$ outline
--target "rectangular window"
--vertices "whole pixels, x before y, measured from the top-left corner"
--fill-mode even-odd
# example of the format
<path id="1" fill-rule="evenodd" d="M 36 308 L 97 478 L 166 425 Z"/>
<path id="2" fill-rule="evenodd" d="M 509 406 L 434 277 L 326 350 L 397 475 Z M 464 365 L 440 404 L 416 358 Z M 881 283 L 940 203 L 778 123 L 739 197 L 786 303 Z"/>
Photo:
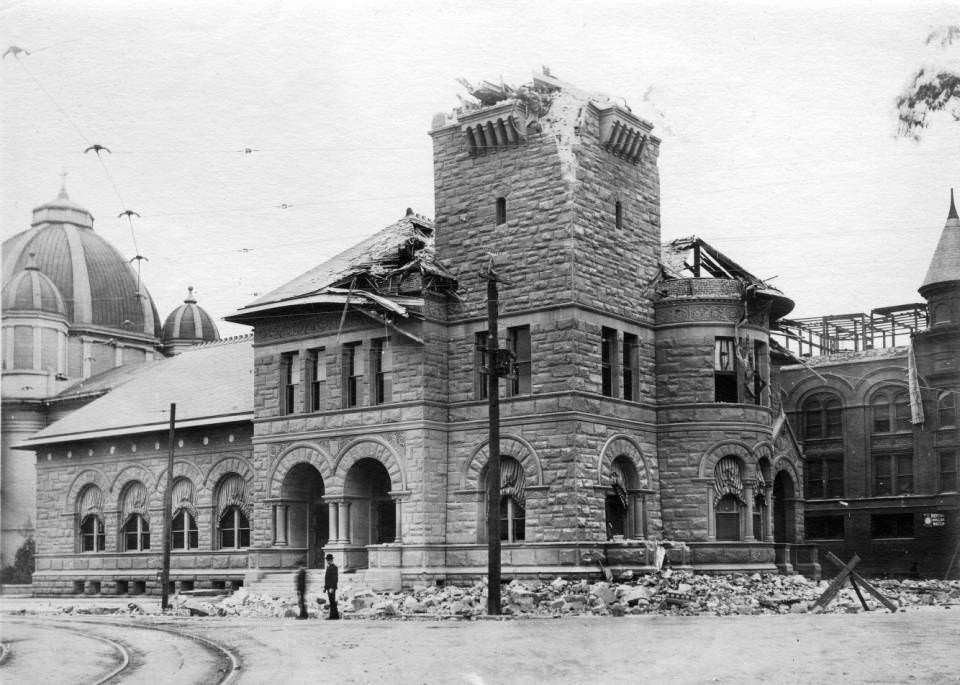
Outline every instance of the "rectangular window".
<path id="1" fill-rule="evenodd" d="M 508 328 L 508 343 L 510 351 L 514 354 L 514 366 L 511 381 L 508 387 L 510 391 L 510 396 L 530 394 L 531 390 L 531 339 L 529 326 L 521 326 Z"/>
<path id="2" fill-rule="evenodd" d="M 957 454 L 955 450 L 941 450 L 939 453 L 939 479 L 940 485 L 939 490 L 942 492 L 950 492 L 958 490 L 957 465 Z"/>
<path id="3" fill-rule="evenodd" d="M 881 538 L 910 538 L 914 537 L 914 515 L 911 513 L 897 513 L 893 514 L 875 514 L 871 515 L 871 537 L 875 539 Z"/>
<path id="4" fill-rule="evenodd" d="M 309 410 L 314 412 L 323 410 L 327 395 L 326 384 L 327 378 L 326 357 L 324 348 L 317 348 L 309 352 L 309 357 L 308 366 L 310 378 L 310 403 Z"/>
<path id="5" fill-rule="evenodd" d="M 730 337 L 717 337 L 715 341 L 714 369 L 715 381 L 715 402 L 732 403 L 738 402 L 737 374 L 736 356 L 734 348 L 735 340 Z"/>
<path id="6" fill-rule="evenodd" d="M 635 401 L 639 399 L 639 376 L 638 372 L 639 360 L 639 347 L 638 338 L 636 335 L 625 333 L 623 337 L 622 366 L 622 376 L 623 398 L 626 400 Z"/>
<path id="7" fill-rule="evenodd" d="M 296 404 L 297 394 L 300 378 L 299 355 L 295 352 L 283 354 L 281 358 L 281 369 L 283 379 L 282 388 L 283 392 L 281 413 L 286 414 L 292 414 L 296 412 Z"/>
<path id="8" fill-rule="evenodd" d="M 390 401 L 392 392 L 392 380 L 391 353 L 388 338 L 371 340 L 370 358 L 372 389 L 371 404 L 382 404 Z"/>
<path id="9" fill-rule="evenodd" d="M 614 329 L 603 327 L 601 333 L 601 371 L 602 395 L 611 397 L 615 396 L 615 371 L 614 364 L 616 357 L 617 334 Z"/>
<path id="10" fill-rule="evenodd" d="M 752 385 L 753 399 L 755 404 L 762 405 L 769 404 L 765 400 L 765 390 L 767 386 L 765 379 L 769 376 L 768 367 L 768 360 L 767 347 L 765 343 L 758 341 L 754 341 L 752 363 L 753 374 Z"/>
<path id="11" fill-rule="evenodd" d="M 495 217 L 496 225 L 504 224 L 507 220 L 507 214 L 506 201 L 505 197 L 497 197 L 495 205 Z"/>
<path id="12" fill-rule="evenodd" d="M 845 538 L 844 521 L 844 516 L 842 515 L 809 515 L 805 517 L 805 537 L 808 539 L 830 539 L 841 540 Z"/>
<path id="13" fill-rule="evenodd" d="M 488 376 L 486 371 L 488 366 L 487 351 L 487 332 L 484 331 L 475 333 L 474 346 L 474 374 L 475 396 L 477 400 L 486 400 L 488 397 Z"/>
<path id="14" fill-rule="evenodd" d="M 359 406 L 359 396 L 362 380 L 362 364 L 360 359 L 361 343 L 357 342 L 343 345 L 342 356 L 342 407 L 347 408 Z"/>
<path id="15" fill-rule="evenodd" d="M 912 454 L 883 454 L 874 456 L 874 496 L 909 494 L 913 492 Z"/>
<path id="16" fill-rule="evenodd" d="M 828 455 L 815 455 L 808 458 L 806 468 L 806 496 L 810 499 L 836 498 L 843 497 L 844 491 L 843 458 L 842 454 L 830 454 Z"/>

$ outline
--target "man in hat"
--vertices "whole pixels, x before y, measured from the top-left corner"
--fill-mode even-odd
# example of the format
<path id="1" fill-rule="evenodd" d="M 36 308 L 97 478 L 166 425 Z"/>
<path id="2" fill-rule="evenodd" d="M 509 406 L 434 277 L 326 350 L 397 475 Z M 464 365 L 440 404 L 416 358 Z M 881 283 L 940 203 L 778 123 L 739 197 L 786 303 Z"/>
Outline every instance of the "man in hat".
<path id="1" fill-rule="evenodd" d="M 328 619 L 340 619 L 336 598 L 336 593 L 338 585 L 338 569 L 333 560 L 333 555 L 328 553 L 326 557 L 327 564 L 326 569 L 324 583 L 330 606 L 330 610 Z"/>

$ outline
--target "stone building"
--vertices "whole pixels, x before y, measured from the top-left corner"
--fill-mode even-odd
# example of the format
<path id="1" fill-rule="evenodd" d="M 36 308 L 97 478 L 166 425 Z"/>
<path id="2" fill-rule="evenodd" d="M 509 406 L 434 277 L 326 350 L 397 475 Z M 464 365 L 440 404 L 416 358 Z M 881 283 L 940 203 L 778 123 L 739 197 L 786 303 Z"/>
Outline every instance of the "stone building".
<path id="1" fill-rule="evenodd" d="M 109 417 L 136 397 L 159 412 L 169 402 L 192 403 L 175 448 L 174 580 L 184 585 L 248 582 L 303 560 L 316 567 L 329 551 L 346 570 L 361 570 L 369 581 L 394 586 L 422 580 L 467 581 L 486 574 L 486 511 L 499 509 L 504 577 L 594 574 L 598 556 L 615 569 L 650 570 L 662 560 L 699 570 L 819 570 L 814 554 L 803 542 L 803 462 L 793 430 L 781 412 L 777 370 L 792 357 L 770 339 L 771 328 L 794 307 L 790 300 L 697 236 L 661 245 L 657 159 L 660 141 L 630 109 L 542 75 L 517 90 L 485 83 L 472 93 L 477 103 L 434 117 L 435 222 L 412 212 L 366 240 L 226 317 L 253 327 L 252 340 L 202 345 L 158 363 L 113 392 L 25 442 L 36 450 L 42 490 L 39 568 L 35 579 L 48 592 L 154 590 L 159 555 L 144 536 L 163 529 L 158 515 L 167 446 L 161 420 L 134 410 L 120 426 Z M 487 286 L 480 273 L 492 267 L 500 275 L 499 344 L 511 352 L 510 374 L 501 382 L 501 502 L 487 503 Z M 249 391 L 250 405 L 228 400 Z M 240 349 L 251 355 L 248 368 L 240 365 Z"/>
<path id="2" fill-rule="evenodd" d="M 960 392 L 960 221 L 952 195 L 946 223 L 919 292 L 926 302 L 874 310 L 871 314 L 781 322 L 806 363 L 783 368 L 782 379 L 788 412 L 803 443 L 805 458 L 806 538 L 847 560 L 856 553 L 863 559 L 858 567 L 866 572 L 954 578 L 960 576 L 960 532 L 957 463 L 960 446 L 957 405 Z"/>
<path id="3" fill-rule="evenodd" d="M 162 330 L 154 301 L 128 260 L 93 230 L 94 217 L 88 210 L 71 201 L 63 187 L 57 197 L 33 210 L 30 227 L 3 242 L 2 341 L 2 449 L 0 453 L 0 566 L 11 563 L 15 553 L 26 538 L 33 535 L 35 522 L 36 476 L 32 454 L 11 448 L 41 429 L 128 379 L 132 370 L 162 357 L 163 350 L 175 347 L 180 336 L 177 330 Z M 201 339 L 217 338 L 216 328 L 207 314 Z M 193 341 L 195 330 L 185 337 Z"/>

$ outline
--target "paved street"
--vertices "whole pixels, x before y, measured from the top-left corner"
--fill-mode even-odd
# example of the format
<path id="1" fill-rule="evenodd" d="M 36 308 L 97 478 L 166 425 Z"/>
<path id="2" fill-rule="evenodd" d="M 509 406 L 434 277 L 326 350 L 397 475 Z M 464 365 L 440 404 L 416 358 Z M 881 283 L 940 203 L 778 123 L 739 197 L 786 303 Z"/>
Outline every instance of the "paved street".
<path id="1" fill-rule="evenodd" d="M 505 683 L 651 682 L 666 683 L 840 682 L 849 683 L 960 683 L 960 611 L 956 608 L 933 607 L 896 613 L 714 617 L 644 616 L 618 618 L 575 618 L 495 621 L 390 620 L 298 621 L 292 619 L 105 617 L 103 627 L 84 623 L 88 634 L 116 633 L 113 623 L 126 622 L 184 631 L 222 645 L 237 655 L 242 665 L 232 682 L 251 685 L 263 683 L 464 683 L 470 685 Z M 48 612 L 58 603 L 54 600 L 2 600 L 3 642 L 8 642 L 13 621 L 30 618 L 40 622 L 63 622 L 63 617 L 49 612 L 26 617 L 9 615 L 9 611 L 39 605 Z M 121 682 L 151 682 L 166 669 L 181 668 L 158 641 L 155 651 L 145 651 L 146 665 Z M 51 654 L 66 637 L 47 631 L 35 634 Z M 85 682 L 73 676 L 74 663 L 62 663 L 59 682 Z M 14 656 L 29 647 L 20 641 L 7 644 Z M 31 658 L 40 659 L 45 650 L 29 645 Z M 76 667 L 89 674 L 89 662 L 77 662 Z"/>

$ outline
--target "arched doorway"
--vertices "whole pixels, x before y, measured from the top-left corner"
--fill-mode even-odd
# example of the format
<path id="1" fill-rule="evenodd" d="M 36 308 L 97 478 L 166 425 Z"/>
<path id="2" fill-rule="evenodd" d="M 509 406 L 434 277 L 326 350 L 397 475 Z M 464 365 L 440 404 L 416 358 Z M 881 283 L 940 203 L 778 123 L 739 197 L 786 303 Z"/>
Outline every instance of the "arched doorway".
<path id="1" fill-rule="evenodd" d="M 285 476 L 281 489 L 282 504 L 278 506 L 285 515 L 277 516 L 275 520 L 275 542 L 282 545 L 284 541 L 291 548 L 301 548 L 305 550 L 305 559 L 310 567 L 316 568 L 323 567 L 323 555 L 322 551 L 328 540 L 328 509 L 322 499 L 324 494 L 324 483 L 321 475 L 313 465 L 306 463 L 299 463 L 292 467 Z"/>
<path id="2" fill-rule="evenodd" d="M 397 530 L 396 505 L 390 493 L 392 484 L 390 476 L 385 466 L 378 460 L 371 458 L 364 458 L 353 464 L 347 473 L 344 484 L 344 496 L 350 503 L 349 534 L 350 545 L 355 548 L 351 558 L 357 559 L 357 566 L 363 565 L 357 555 L 359 547 L 396 542 Z"/>
<path id="3" fill-rule="evenodd" d="M 785 471 L 781 471 L 776 474 L 773 487 L 774 529 L 774 542 L 796 542 L 795 502 L 796 495 L 794 482 L 790 474 Z"/>

